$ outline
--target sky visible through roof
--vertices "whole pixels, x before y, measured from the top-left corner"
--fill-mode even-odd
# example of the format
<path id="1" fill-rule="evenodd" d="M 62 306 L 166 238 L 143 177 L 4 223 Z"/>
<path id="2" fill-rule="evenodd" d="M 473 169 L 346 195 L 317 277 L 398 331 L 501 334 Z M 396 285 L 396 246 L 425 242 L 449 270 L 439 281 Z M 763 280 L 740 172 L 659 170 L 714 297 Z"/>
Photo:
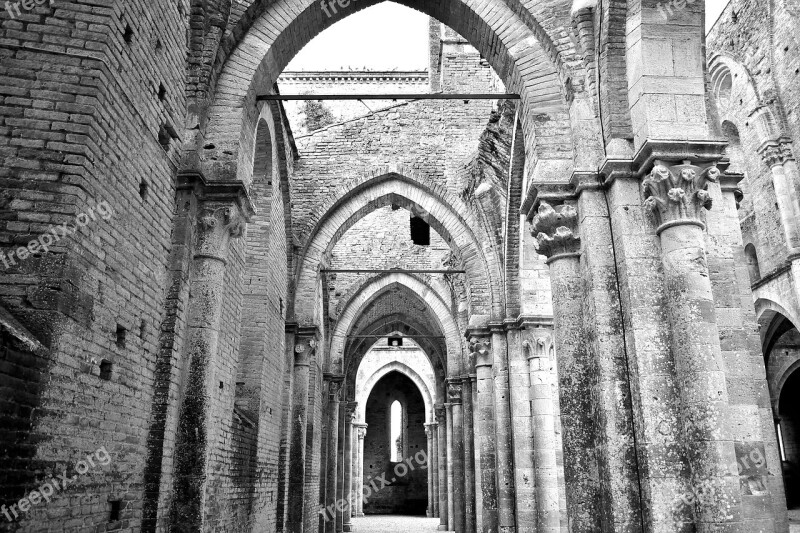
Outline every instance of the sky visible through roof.
<path id="1" fill-rule="evenodd" d="M 321 33 L 304 48 L 300 52 L 287 67 L 286 71 L 299 70 L 346 70 L 357 69 L 380 70 L 422 70 L 428 68 L 428 17 L 419 12 L 392 2 L 384 2 L 348 16 Z M 711 27 L 729 0 L 706 0 L 707 30 Z"/>

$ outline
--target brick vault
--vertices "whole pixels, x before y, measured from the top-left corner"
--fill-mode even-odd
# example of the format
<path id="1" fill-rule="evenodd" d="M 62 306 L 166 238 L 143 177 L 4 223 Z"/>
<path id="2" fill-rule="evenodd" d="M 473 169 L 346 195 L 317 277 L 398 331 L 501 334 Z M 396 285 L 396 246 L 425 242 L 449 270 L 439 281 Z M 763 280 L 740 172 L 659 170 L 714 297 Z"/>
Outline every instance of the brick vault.
<path id="1" fill-rule="evenodd" d="M 795 0 L 732 0 L 706 36 L 703 2 L 639 0 L 400 0 L 429 17 L 429 68 L 418 71 L 285 71 L 289 62 L 318 32 L 377 1 L 268 0 L 50 1 L 7 2 L 0 24 L 0 287 L 0 531 L 248 532 L 323 533 L 363 530 L 363 515 L 420 515 L 440 530 L 461 533 L 788 533 L 800 503 L 800 179 L 792 141 L 800 136 L 800 8 Z M 370 104 L 353 100 L 286 100 L 302 93 L 371 94 Z M 412 97 L 418 94 L 464 95 L 456 98 Z"/>

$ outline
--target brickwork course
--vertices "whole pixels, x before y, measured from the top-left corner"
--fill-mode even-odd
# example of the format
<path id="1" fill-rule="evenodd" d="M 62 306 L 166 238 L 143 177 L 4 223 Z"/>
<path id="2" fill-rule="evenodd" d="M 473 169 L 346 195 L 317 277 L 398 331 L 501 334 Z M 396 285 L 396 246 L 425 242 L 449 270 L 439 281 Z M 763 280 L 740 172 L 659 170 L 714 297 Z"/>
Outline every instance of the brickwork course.
<path id="1" fill-rule="evenodd" d="M 459 533 L 786 533 L 800 528 L 800 174 L 795 154 L 800 136 L 800 10 L 796 0 L 732 0 L 706 35 L 703 2 L 519 0 L 402 0 L 429 18 L 427 70 L 285 71 L 292 58 L 321 31 L 379 0 L 340 1 L 330 17 L 316 0 L 25 2 L 0 5 L 0 519 L 0 532 L 135 532 L 336 533 L 348 531 L 449 531 Z M 329 94 L 492 94 L 493 98 L 323 100 L 314 95 Z M 268 95 L 306 95 L 306 102 L 258 99 Z"/>

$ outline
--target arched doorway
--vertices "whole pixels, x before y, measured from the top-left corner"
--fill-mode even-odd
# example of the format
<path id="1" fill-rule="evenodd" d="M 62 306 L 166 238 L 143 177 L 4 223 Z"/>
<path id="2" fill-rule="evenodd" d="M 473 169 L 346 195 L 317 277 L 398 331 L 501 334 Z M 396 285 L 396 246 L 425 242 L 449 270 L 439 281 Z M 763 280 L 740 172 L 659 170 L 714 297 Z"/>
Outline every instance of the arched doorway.
<path id="1" fill-rule="evenodd" d="M 792 321 L 776 310 L 763 313 L 760 321 L 763 349 L 767 370 L 767 376 L 774 416 L 788 509 L 794 511 L 800 518 L 800 334 Z"/>
<path id="2" fill-rule="evenodd" d="M 362 512 L 366 515 L 381 514 L 425 516 L 428 502 L 428 486 L 427 439 L 424 425 L 426 420 L 425 405 L 421 392 L 411 379 L 397 371 L 393 371 L 381 378 L 372 389 L 366 404 L 366 423 L 369 428 L 364 439 L 363 472 L 364 500 Z"/>

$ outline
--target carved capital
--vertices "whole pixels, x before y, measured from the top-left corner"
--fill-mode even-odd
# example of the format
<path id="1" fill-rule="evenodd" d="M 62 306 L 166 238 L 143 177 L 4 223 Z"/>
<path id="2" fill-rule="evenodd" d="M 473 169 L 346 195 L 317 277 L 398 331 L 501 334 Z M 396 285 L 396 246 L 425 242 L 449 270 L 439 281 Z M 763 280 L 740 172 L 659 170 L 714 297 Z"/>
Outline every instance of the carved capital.
<path id="1" fill-rule="evenodd" d="M 563 256 L 577 255 L 580 250 L 580 239 L 577 226 L 577 211 L 573 206 L 565 204 L 554 207 L 542 201 L 536 214 L 531 223 L 531 234 L 537 238 L 535 246 L 538 253 L 545 256 L 550 260 Z"/>
<path id="2" fill-rule="evenodd" d="M 358 403 L 356 402 L 345 402 L 345 423 L 353 423 L 356 416 L 357 409 Z"/>
<path id="3" fill-rule="evenodd" d="M 437 404 L 434 406 L 435 418 L 439 424 L 446 424 L 446 407 L 442 404 Z"/>
<path id="4" fill-rule="evenodd" d="M 473 364 L 477 366 L 491 365 L 491 337 L 488 335 L 472 335 L 469 340 L 469 356 Z"/>
<path id="5" fill-rule="evenodd" d="M 447 380 L 447 392 L 448 402 L 452 404 L 461 404 L 462 400 L 462 382 L 460 378 L 453 378 Z"/>
<path id="6" fill-rule="evenodd" d="M 645 200 L 643 205 L 652 213 L 659 225 L 657 233 L 671 226 L 683 224 L 692 224 L 704 227 L 702 220 L 702 209 L 711 210 L 712 200 L 707 190 L 708 182 L 717 182 L 721 173 L 713 164 L 703 167 L 691 164 L 688 160 L 678 165 L 671 165 L 656 159 L 654 168 L 644 180 L 642 186 Z"/>
<path id="7" fill-rule="evenodd" d="M 198 213 L 196 239 L 197 237 L 196 255 L 216 258 L 224 262 L 226 256 L 230 239 L 239 237 L 243 234 L 246 222 L 239 209 L 234 203 L 205 202 L 203 206 Z"/>
<path id="8" fill-rule="evenodd" d="M 368 425 L 366 424 L 353 424 L 356 428 L 357 432 L 357 438 L 360 440 L 364 440 L 364 439 L 366 435 Z"/>
<path id="9" fill-rule="evenodd" d="M 295 345 L 294 349 L 295 357 L 295 366 L 308 365 L 314 354 L 317 344 L 315 335 L 303 335 L 297 334 L 295 338 Z"/>
<path id="10" fill-rule="evenodd" d="M 342 386 L 344 381 L 344 376 L 340 375 L 329 374 L 325 374 L 324 378 L 328 383 L 328 392 L 330 401 L 334 401 L 336 402 L 340 401 L 340 395 L 342 390 Z"/>
<path id="11" fill-rule="evenodd" d="M 770 168 L 774 166 L 782 165 L 787 161 L 795 159 L 791 145 L 791 140 L 782 136 L 780 139 L 764 141 L 758 149 L 758 151 L 766 165 Z"/>

